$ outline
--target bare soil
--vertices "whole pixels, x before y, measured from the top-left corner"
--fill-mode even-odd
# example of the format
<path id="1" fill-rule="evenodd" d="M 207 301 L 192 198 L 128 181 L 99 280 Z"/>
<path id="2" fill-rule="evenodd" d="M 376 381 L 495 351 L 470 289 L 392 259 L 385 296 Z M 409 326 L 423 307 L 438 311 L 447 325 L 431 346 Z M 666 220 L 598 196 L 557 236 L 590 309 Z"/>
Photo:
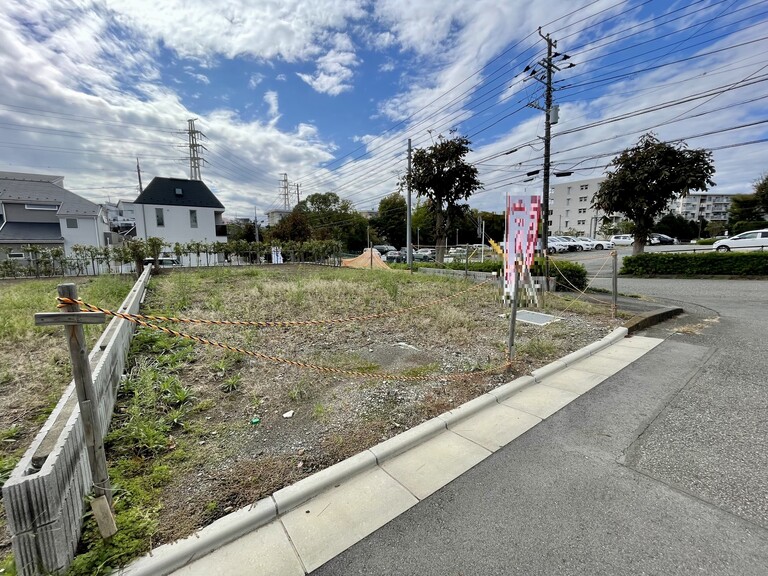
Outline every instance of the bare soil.
<path id="1" fill-rule="evenodd" d="M 609 311 L 551 297 L 547 307 L 572 309 L 558 314 L 560 320 L 543 328 L 519 322 L 516 333 L 516 362 L 504 369 L 509 321 L 497 287 L 489 284 L 467 291 L 471 283 L 402 272 L 384 272 L 285 266 L 244 270 L 178 271 L 153 279 L 143 313 L 171 313 L 200 319 L 277 320 L 319 320 L 388 312 L 445 299 L 434 305 L 409 312 L 359 322 L 276 328 L 249 328 L 214 325 L 176 325 L 172 328 L 268 355 L 347 370 L 374 372 L 368 377 L 326 373 L 223 351 L 212 346 L 197 346 L 194 359 L 178 372 L 182 382 L 192 389 L 196 407 L 169 441 L 169 451 L 184 450 L 175 461 L 171 481 L 162 488 L 158 527 L 152 546 L 182 538 L 233 510 L 253 502 L 305 476 L 348 457 L 606 335 L 621 322 L 611 319 Z M 425 380 L 409 381 L 375 375 L 381 373 L 429 377 Z M 472 374 L 493 367 L 495 371 Z M 238 382 L 236 389 L 226 383 Z"/>

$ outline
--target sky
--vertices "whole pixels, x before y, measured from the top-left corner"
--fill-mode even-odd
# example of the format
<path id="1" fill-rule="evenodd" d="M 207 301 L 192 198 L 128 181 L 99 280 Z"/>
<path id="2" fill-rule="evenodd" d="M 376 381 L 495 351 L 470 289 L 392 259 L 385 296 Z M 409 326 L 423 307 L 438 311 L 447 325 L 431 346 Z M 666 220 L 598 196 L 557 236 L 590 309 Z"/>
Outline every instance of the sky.
<path id="1" fill-rule="evenodd" d="M 280 182 L 287 175 L 290 208 L 309 194 L 334 192 L 360 210 L 376 209 L 381 198 L 398 191 L 398 181 L 407 172 L 407 142 L 420 149 L 454 133 L 467 136 L 473 144 L 467 160 L 477 166 L 484 187 L 468 201 L 476 209 L 502 212 L 505 195 L 542 193 L 545 36 L 554 41 L 553 99 L 560 117 L 552 129 L 552 172 L 573 174 L 552 178 L 551 185 L 601 176 L 612 158 L 651 130 L 662 140 L 712 150 L 717 193 L 749 193 L 768 167 L 768 2 L 741 0 L 569 0 L 216 0 L 4 0 L 0 18 L 0 171 L 63 175 L 65 188 L 96 202 L 136 199 L 138 192 L 137 158 L 144 187 L 154 176 L 189 178 L 189 120 L 193 118 L 203 156 L 202 178 L 226 207 L 225 217 L 266 218 L 267 211 L 286 208 Z"/>

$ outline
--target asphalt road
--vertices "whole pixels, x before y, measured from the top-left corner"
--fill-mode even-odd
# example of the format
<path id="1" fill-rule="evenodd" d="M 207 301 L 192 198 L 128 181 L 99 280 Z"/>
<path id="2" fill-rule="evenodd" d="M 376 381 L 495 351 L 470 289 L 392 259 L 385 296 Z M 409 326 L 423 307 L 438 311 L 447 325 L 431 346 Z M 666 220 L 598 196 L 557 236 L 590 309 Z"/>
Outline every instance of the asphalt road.
<path id="1" fill-rule="evenodd" d="M 678 320 L 653 327 L 642 335 L 666 338 L 663 343 L 628 368 L 616 374 L 427 499 L 314 572 L 313 576 L 365 574 L 481 575 L 760 575 L 768 575 L 768 358 L 765 345 L 768 320 L 768 281 L 620 279 L 620 291 L 645 295 L 665 304 L 683 305 L 687 312 Z"/>

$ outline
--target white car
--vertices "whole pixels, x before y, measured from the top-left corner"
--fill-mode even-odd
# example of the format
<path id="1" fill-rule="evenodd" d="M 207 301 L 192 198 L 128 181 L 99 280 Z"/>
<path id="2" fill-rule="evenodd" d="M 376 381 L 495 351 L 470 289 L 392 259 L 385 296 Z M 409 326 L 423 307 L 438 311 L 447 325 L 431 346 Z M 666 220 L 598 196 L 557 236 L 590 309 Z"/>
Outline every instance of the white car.
<path id="1" fill-rule="evenodd" d="M 634 239 L 633 235 L 627 234 L 621 234 L 619 235 L 613 235 L 609 240 L 617 246 L 630 246 L 634 243 Z"/>
<path id="2" fill-rule="evenodd" d="M 615 248 L 615 244 L 609 240 L 599 240 L 587 237 L 580 237 L 580 240 L 586 241 L 590 242 L 593 246 L 593 250 L 607 250 Z"/>
<path id="3" fill-rule="evenodd" d="M 768 249 L 768 229 L 762 229 L 744 232 L 729 238 L 719 240 L 714 243 L 713 247 L 716 251 L 725 252 L 732 250 L 764 250 Z"/>
<path id="4" fill-rule="evenodd" d="M 563 240 L 558 237 L 550 236 L 547 243 L 548 248 L 550 252 L 560 253 L 565 252 L 569 250 L 569 245 Z"/>

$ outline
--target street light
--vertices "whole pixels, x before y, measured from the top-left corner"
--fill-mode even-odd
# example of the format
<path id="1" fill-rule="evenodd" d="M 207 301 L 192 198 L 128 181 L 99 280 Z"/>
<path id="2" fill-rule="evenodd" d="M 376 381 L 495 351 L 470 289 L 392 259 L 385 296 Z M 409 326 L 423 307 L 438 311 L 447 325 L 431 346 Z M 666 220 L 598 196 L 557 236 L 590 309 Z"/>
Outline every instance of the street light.
<path id="1" fill-rule="evenodd" d="M 419 236 L 420 232 L 420 228 L 417 228 L 417 249 L 421 248 L 420 247 L 420 238 Z"/>

